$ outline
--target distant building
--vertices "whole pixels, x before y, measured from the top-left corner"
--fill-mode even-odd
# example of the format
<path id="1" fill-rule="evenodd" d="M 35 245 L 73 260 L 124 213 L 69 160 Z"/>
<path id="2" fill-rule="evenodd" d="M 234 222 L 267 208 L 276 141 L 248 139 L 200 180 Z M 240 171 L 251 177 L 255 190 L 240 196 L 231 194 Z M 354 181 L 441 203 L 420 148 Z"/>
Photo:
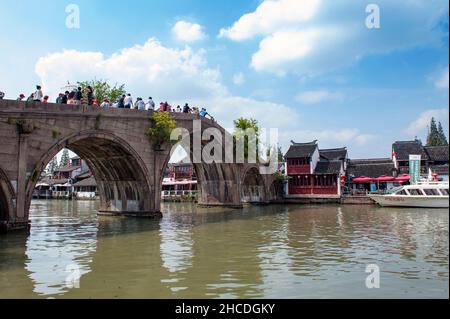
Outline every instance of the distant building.
<path id="1" fill-rule="evenodd" d="M 421 141 L 416 139 L 412 141 L 398 141 L 392 144 L 392 157 L 394 164 L 398 169 L 398 174 L 409 174 L 409 155 L 421 155 L 421 175 L 425 177 L 429 174 L 430 171 L 437 174 L 442 180 L 449 180 L 449 146 L 423 146 Z"/>
<path id="2" fill-rule="evenodd" d="M 326 149 L 320 150 L 317 141 L 306 143 L 297 143 L 293 142 L 285 156 L 286 164 L 286 174 L 288 177 L 288 183 L 286 193 L 286 198 L 339 198 L 341 194 L 340 176 L 345 174 L 348 156 L 346 148 L 330 149 Z"/>
<path id="3" fill-rule="evenodd" d="M 391 158 L 382 158 L 378 159 L 357 159 L 348 161 L 346 184 L 350 191 L 353 192 L 361 191 L 365 193 L 371 191 L 375 191 L 379 189 L 389 189 L 399 184 L 399 181 L 394 181 L 398 174 L 393 162 Z"/>
<path id="4" fill-rule="evenodd" d="M 96 198 L 97 194 L 97 186 L 94 178 L 86 163 L 80 157 L 76 156 L 71 158 L 68 165 L 58 168 L 50 175 L 42 175 L 33 192 L 33 198 L 63 198 L 67 199 L 71 198 L 86 199 Z"/>
<path id="5" fill-rule="evenodd" d="M 74 198 L 79 199 L 93 199 L 97 198 L 98 194 L 97 193 L 97 184 L 95 178 L 92 176 L 89 177 L 81 180 L 77 182 L 73 185 L 74 194 Z"/>
<path id="6" fill-rule="evenodd" d="M 173 200 L 179 198 L 183 196 L 187 196 L 191 197 L 196 196 L 197 192 L 197 178 L 193 164 L 189 163 L 169 163 L 164 176 L 162 186 L 162 198 L 165 200 Z"/>

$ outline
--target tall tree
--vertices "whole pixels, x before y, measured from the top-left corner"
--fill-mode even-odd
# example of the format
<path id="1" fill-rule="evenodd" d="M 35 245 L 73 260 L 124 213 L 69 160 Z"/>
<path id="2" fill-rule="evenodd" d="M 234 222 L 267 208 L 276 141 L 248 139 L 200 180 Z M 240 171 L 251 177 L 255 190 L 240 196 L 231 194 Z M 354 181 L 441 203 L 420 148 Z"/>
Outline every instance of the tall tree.
<path id="1" fill-rule="evenodd" d="M 430 124 L 427 140 L 427 146 L 436 146 L 441 145 L 440 142 L 439 134 L 435 119 L 432 117 Z"/>
<path id="2" fill-rule="evenodd" d="M 68 165 L 70 160 L 69 153 L 67 149 L 64 149 L 61 157 L 60 163 L 60 167 L 63 167 Z"/>
<path id="3" fill-rule="evenodd" d="M 448 141 L 442 126 L 441 122 L 439 122 L 438 125 L 438 133 L 441 145 L 449 146 Z"/>
<path id="4" fill-rule="evenodd" d="M 50 162 L 47 167 L 47 170 L 46 170 L 48 174 L 53 174 L 54 172 L 58 167 L 58 161 L 56 155 Z"/>
<path id="5" fill-rule="evenodd" d="M 249 152 L 249 145 L 256 145 L 256 159 L 260 158 L 259 157 L 259 130 L 260 132 L 259 126 L 257 120 L 250 118 L 251 119 L 242 118 L 242 117 L 234 121 L 234 132 L 233 134 L 235 142 L 235 147 L 237 142 L 242 142 L 243 140 L 244 146 L 244 158 L 248 160 Z M 253 134 L 247 135 L 250 130 Z"/>

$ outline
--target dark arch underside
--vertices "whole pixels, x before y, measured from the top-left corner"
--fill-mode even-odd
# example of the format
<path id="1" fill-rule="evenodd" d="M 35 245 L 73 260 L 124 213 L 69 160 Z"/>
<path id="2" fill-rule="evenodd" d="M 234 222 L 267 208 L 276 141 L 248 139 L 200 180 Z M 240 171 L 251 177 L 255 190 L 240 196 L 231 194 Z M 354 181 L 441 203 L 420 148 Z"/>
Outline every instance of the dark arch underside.
<path id="1" fill-rule="evenodd" d="M 262 177 L 257 168 L 250 168 L 246 173 L 243 179 L 241 186 L 241 197 L 243 202 L 260 202 L 264 201 L 266 195 L 265 192 L 264 181 Z"/>
<path id="2" fill-rule="evenodd" d="M 132 154 L 124 147 L 117 142 L 94 137 L 76 141 L 66 147 L 77 154 L 86 161 L 94 176 L 97 182 L 101 201 L 101 210 L 107 211 L 111 210 L 116 211 L 145 211 L 150 209 L 149 205 L 147 202 L 150 196 L 146 179 L 146 175 L 142 169 L 140 164 Z"/>

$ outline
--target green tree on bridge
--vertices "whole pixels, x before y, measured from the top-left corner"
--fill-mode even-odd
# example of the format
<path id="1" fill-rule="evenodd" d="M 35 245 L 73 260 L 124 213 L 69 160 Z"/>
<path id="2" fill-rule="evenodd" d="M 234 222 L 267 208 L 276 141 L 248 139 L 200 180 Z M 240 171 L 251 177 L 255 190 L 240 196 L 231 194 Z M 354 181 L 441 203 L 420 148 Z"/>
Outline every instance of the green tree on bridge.
<path id="1" fill-rule="evenodd" d="M 82 88 L 82 92 L 88 85 L 92 87 L 95 98 L 99 100 L 99 104 L 107 98 L 111 101 L 111 103 L 115 102 L 119 97 L 126 93 L 124 84 L 120 85 L 116 84 L 112 87 L 106 80 L 93 80 L 89 81 L 78 82 L 78 85 Z"/>
<path id="2" fill-rule="evenodd" d="M 260 131 L 258 121 L 252 118 L 248 119 L 241 117 L 234 121 L 234 133 L 233 133 L 235 149 L 238 142 L 244 143 L 244 158 L 248 160 L 249 152 L 249 145 L 256 145 L 256 158 L 258 161 L 259 155 L 259 141 L 260 143 L 259 137 Z M 254 134 L 249 136 L 247 131 L 253 131 Z"/>
<path id="3" fill-rule="evenodd" d="M 146 134 L 154 145 L 155 149 L 160 149 L 163 143 L 167 143 L 172 141 L 170 139 L 172 131 L 176 126 L 176 120 L 172 119 L 169 112 L 154 112 L 152 116 L 150 117 L 151 127 L 147 130 Z"/>

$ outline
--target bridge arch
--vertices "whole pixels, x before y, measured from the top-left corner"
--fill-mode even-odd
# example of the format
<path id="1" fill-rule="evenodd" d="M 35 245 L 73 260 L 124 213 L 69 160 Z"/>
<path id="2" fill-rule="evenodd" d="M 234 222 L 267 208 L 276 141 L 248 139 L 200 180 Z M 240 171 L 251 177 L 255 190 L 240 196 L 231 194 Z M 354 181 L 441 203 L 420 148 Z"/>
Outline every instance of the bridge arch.
<path id="1" fill-rule="evenodd" d="M 141 215 L 156 213 L 152 193 L 150 177 L 147 166 L 143 160 L 127 141 L 107 131 L 84 131 L 67 137 L 60 140 L 49 149 L 35 164 L 34 176 L 39 176 L 53 157 L 64 148 L 68 149 L 76 153 L 87 163 L 97 182 L 100 201 L 100 212 L 128 214 L 137 213 Z M 28 180 L 26 188 L 26 212 L 28 212 L 31 202 L 33 190 L 37 182 L 36 178 Z"/>
<path id="2" fill-rule="evenodd" d="M 252 203 L 257 203 L 266 202 L 268 194 L 267 194 L 265 181 L 262 175 L 261 175 L 257 166 L 251 166 L 244 171 L 241 178 L 241 198 L 243 202 Z"/>
<path id="3" fill-rule="evenodd" d="M 14 189 L 11 184 L 5 172 L 0 167 L 0 223 L 8 221 L 13 218 L 13 212 L 15 193 Z"/>
<path id="4" fill-rule="evenodd" d="M 201 120 L 201 135 L 207 129 L 213 128 L 220 131 L 222 139 L 222 163 L 205 163 L 202 159 L 201 163 L 192 163 L 197 176 L 198 204 L 202 206 L 215 206 L 242 207 L 240 195 L 238 179 L 241 167 L 237 164 L 229 163 L 225 163 L 225 149 L 223 148 L 225 135 L 230 134 L 222 127 L 212 120 L 204 118 L 193 118 L 190 116 L 190 120 Z M 190 158 L 192 162 L 194 158 L 195 129 L 191 122 L 187 125 L 183 125 L 187 122 L 180 123 L 180 127 L 185 129 L 189 135 L 189 149 L 183 148 L 185 152 Z M 163 148 L 167 150 L 163 166 L 165 171 L 171 157 L 171 152 L 173 145 L 166 144 Z M 200 140 L 202 153 L 203 147 L 211 141 Z M 161 175 L 159 185 L 162 185 L 163 177 Z M 187 136 L 183 136 L 185 139 Z"/>

